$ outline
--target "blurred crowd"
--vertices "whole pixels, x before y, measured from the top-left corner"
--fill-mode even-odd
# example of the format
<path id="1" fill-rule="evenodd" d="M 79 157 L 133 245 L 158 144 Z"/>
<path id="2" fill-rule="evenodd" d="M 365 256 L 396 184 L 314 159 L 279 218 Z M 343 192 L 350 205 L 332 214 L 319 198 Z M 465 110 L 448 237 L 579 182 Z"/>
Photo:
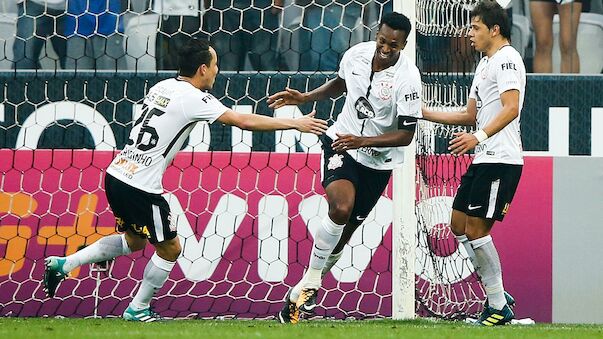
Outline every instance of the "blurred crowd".
<path id="1" fill-rule="evenodd" d="M 115 0 L 1 0 L 0 9 L 0 62 L 0 69 L 23 69 L 130 70 L 147 71 L 176 69 L 176 50 L 189 37 L 209 39 L 220 56 L 220 70 L 228 71 L 335 71 L 342 55 L 350 46 L 373 38 L 381 15 L 393 10 L 392 0 Z M 533 71 L 542 73 L 557 72 L 577 73 L 581 72 L 579 35 L 580 25 L 587 19 L 595 27 L 600 18 L 600 34 L 594 27 L 593 34 L 603 36 L 603 0 L 498 0 L 506 6 L 514 24 L 513 42 L 527 60 L 528 67 Z M 471 71 L 476 59 L 467 40 L 461 37 L 418 36 L 418 48 L 442 51 L 424 56 L 420 66 L 425 71 Z M 433 3 L 457 3 L 462 10 L 468 11 L 466 0 L 432 0 Z M 435 18 L 440 7 L 433 5 Z"/>
<path id="2" fill-rule="evenodd" d="M 392 10 L 391 1 L 347 0 L 167 0 L 15 0 L 3 0 L 1 21 L 4 43 L 4 59 L 11 62 L 11 68 L 22 69 L 54 68 L 59 69 L 133 70 L 173 70 L 177 68 L 176 50 L 187 38 L 194 37 L 209 39 L 220 56 L 220 68 L 224 71 L 254 70 L 259 71 L 327 71 L 336 69 L 341 55 L 352 45 L 370 38 L 371 32 L 375 31 L 381 14 Z M 13 38 L 3 28 L 12 29 Z"/>

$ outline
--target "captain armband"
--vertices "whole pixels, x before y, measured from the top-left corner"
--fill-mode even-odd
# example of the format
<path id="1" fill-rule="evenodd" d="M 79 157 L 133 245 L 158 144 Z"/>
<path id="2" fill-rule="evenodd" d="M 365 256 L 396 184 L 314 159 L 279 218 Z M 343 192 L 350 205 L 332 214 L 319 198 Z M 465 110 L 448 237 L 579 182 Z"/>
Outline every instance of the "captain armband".
<path id="1" fill-rule="evenodd" d="M 417 118 L 406 116 L 402 116 L 398 117 L 398 128 L 399 130 L 403 130 L 414 131 L 416 128 L 417 122 Z"/>

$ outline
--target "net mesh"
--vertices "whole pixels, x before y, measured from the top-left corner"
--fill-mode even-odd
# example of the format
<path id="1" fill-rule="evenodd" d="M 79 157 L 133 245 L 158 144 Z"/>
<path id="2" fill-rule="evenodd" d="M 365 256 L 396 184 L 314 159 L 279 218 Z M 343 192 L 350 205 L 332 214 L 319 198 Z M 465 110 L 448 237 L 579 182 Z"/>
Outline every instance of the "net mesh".
<path id="1" fill-rule="evenodd" d="M 101 70 L 156 71 L 177 69 L 177 49 L 189 38 L 209 39 L 220 57 L 220 68 L 224 71 L 292 71 L 331 72 L 337 69 L 338 61 L 348 47 L 371 37 L 382 14 L 392 10 L 392 1 L 348 0 L 329 1 L 323 0 L 229 0 L 225 1 L 199 0 L 183 1 L 171 0 L 58 0 L 52 1 L 27 0 L 17 3 L 5 0 L 0 7 L 0 69 Z"/>
<path id="2" fill-rule="evenodd" d="M 76 74 L 5 74 L 1 76 L 0 107 L 2 114 L 0 164 L 2 192 L 0 196 L 0 314 L 4 316 L 119 316 L 127 306 L 142 276 L 146 262 L 153 252 L 151 246 L 142 252 L 119 258 L 105 266 L 84 266 L 71 272 L 71 276 L 60 284 L 55 298 L 47 300 L 41 286 L 44 256 L 69 254 L 115 231 L 115 222 L 104 195 L 104 171 L 116 153 L 127 141 L 129 130 L 138 113 L 144 92 L 163 77 L 140 74 L 94 72 Z M 183 253 L 169 279 L 153 303 L 155 310 L 169 317 L 211 317 L 270 318 L 279 311 L 288 288 L 300 280 L 308 261 L 314 233 L 328 209 L 320 181 L 320 145 L 317 137 L 290 131 L 275 133 L 252 133 L 216 124 L 198 126 L 165 174 L 164 188 L 177 222 Z M 392 208 L 390 189 L 345 248 L 342 259 L 325 279 L 319 298 L 321 305 L 318 316 L 340 318 L 385 317 L 391 315 L 391 232 Z M 289 86 L 296 88 L 313 88 L 327 80 L 327 76 L 267 74 L 255 75 L 230 74 L 218 76 L 214 92 L 223 103 L 244 112 L 293 117 L 302 113 L 293 106 L 271 112 L 265 103 L 266 93 Z M 331 119 L 342 103 L 340 99 L 318 104 L 322 118 Z"/>
<path id="3" fill-rule="evenodd" d="M 485 296 L 473 267 L 463 246 L 458 243 L 450 229 L 449 224 L 453 198 L 460 183 L 460 178 L 471 162 L 471 155 L 456 157 L 449 154 L 447 145 L 454 132 L 467 130 L 462 126 L 449 126 L 421 121 L 417 133 L 417 207 L 418 227 L 417 231 L 418 246 L 416 251 L 417 285 L 416 294 L 417 312 L 421 315 L 458 319 L 476 315 L 481 309 Z M 417 63 L 422 70 L 424 100 L 426 105 L 436 110 L 449 111 L 465 106 L 471 82 L 471 71 L 477 57 L 467 42 L 470 9 L 477 1 L 473 0 L 443 1 L 419 0 L 417 4 Z"/>
<path id="4" fill-rule="evenodd" d="M 115 154 L 127 141 L 130 128 L 140 113 L 142 98 L 151 85 L 174 74 L 153 71 L 176 69 L 174 50 L 191 36 L 211 39 L 222 59 L 213 93 L 226 105 L 242 112 L 294 117 L 315 108 L 320 116 L 333 122 L 343 103 L 342 98 L 273 111 L 267 108 L 266 96 L 287 86 L 302 90 L 314 89 L 334 75 L 338 59 L 350 44 L 371 38 L 379 17 L 392 8 L 390 1 L 285 1 L 280 11 L 258 1 L 249 6 L 237 0 L 167 10 L 168 1 L 108 1 L 89 18 L 113 20 L 107 31 L 69 32 L 65 21 L 84 18 L 85 14 L 65 14 L 65 9 L 48 8 L 27 0 L 18 6 L 2 2 L 0 21 L 0 86 L 0 172 L 0 316 L 119 316 L 127 306 L 143 273 L 152 248 L 111 262 L 78 268 L 60 285 L 55 299 L 46 299 L 41 284 L 44 256 L 70 254 L 115 231 L 113 215 L 107 204 L 103 187 L 104 170 Z M 184 253 L 154 303 L 155 310 L 169 317 L 221 317 L 268 318 L 276 314 L 289 287 L 301 278 L 309 257 L 313 233 L 328 209 L 320 182 L 320 146 L 316 137 L 293 132 L 253 133 L 215 124 L 197 126 L 165 175 L 166 197 L 178 219 L 179 234 Z M 422 123 L 417 135 L 419 171 L 417 305 L 418 314 L 452 318 L 475 313 L 484 297 L 469 262 L 447 227 L 451 198 L 470 159 L 443 155 L 452 128 Z M 340 318 L 391 317 L 391 247 L 392 195 L 390 187 L 345 248 L 342 258 L 326 278 L 320 294 L 318 316 Z M 474 63 L 473 55 L 462 50 L 469 1 L 417 1 L 418 62 L 425 75 L 424 91 L 427 105 L 449 109 L 464 105 L 469 80 L 464 71 Z M 26 69 L 79 70 L 75 72 L 31 72 Z M 247 43 L 259 38 L 264 44 Z M 102 70 L 123 70 L 117 73 Z"/>

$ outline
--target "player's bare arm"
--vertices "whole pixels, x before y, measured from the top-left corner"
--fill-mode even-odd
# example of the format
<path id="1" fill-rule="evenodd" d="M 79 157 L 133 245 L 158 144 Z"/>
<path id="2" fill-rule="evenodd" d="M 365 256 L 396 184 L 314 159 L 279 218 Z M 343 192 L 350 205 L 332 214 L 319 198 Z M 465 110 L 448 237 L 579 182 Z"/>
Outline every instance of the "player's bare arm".
<path id="1" fill-rule="evenodd" d="M 399 130 L 394 132 L 385 133 L 381 135 L 372 137 L 358 136 L 350 134 L 337 134 L 337 139 L 332 144 L 332 148 L 337 152 L 343 152 L 347 150 L 365 147 L 393 147 L 406 146 L 410 144 L 414 135 L 414 130 Z"/>
<path id="2" fill-rule="evenodd" d="M 238 127 L 245 130 L 265 131 L 280 130 L 295 129 L 304 132 L 319 135 L 323 134 L 328 127 L 327 121 L 321 119 L 315 118 L 315 111 L 296 119 L 284 118 L 276 118 L 255 114 L 242 114 L 232 110 L 228 110 L 217 119 L 222 123 Z"/>
<path id="3" fill-rule="evenodd" d="M 481 137 L 485 139 L 497 133 L 501 130 L 517 117 L 519 113 L 519 90 L 510 90 L 501 94 L 501 100 L 503 107 L 499 114 L 483 129 L 474 133 L 460 132 L 454 134 L 454 138 L 450 141 L 449 149 L 453 155 L 461 155 L 476 147 L 480 142 L 479 138 Z"/>
<path id="4" fill-rule="evenodd" d="M 475 126 L 476 122 L 477 108 L 476 99 L 469 99 L 466 109 L 462 111 L 455 111 L 451 112 L 430 110 L 427 108 L 423 107 L 422 110 L 423 119 L 443 124 L 454 125 Z"/>
<path id="5" fill-rule="evenodd" d="M 520 95 L 518 90 L 512 89 L 514 90 L 508 90 L 501 94 L 501 101 L 503 108 L 495 118 L 487 125 L 482 129 L 489 137 L 497 133 L 519 116 L 519 105 Z"/>
<path id="6" fill-rule="evenodd" d="M 329 98 L 336 98 L 342 95 L 346 90 L 345 80 L 339 77 L 336 77 L 310 92 L 302 93 L 297 90 L 288 87 L 283 91 L 271 95 L 267 100 L 270 108 L 275 109 L 288 105 L 296 105 L 307 102 L 318 101 Z"/>

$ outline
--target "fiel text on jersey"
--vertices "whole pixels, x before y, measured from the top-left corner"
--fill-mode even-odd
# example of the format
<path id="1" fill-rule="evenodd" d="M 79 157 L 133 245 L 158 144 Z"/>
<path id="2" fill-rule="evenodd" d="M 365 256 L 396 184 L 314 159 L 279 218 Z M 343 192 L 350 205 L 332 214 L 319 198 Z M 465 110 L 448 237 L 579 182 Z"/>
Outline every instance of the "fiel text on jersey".
<path id="1" fill-rule="evenodd" d="M 510 62 L 506 63 L 501 64 L 501 66 L 502 70 L 513 70 L 517 71 L 516 65 L 514 63 Z"/>

